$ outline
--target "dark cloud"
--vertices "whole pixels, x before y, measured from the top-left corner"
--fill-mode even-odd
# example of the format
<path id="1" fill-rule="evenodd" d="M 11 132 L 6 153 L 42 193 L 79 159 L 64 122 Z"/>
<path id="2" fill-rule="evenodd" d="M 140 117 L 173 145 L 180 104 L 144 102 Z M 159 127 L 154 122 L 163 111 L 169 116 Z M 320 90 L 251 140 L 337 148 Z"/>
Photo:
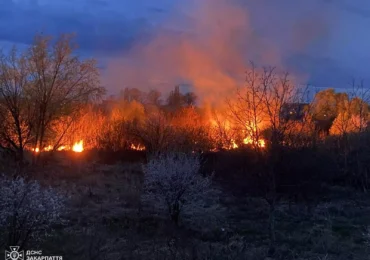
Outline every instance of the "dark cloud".
<path id="1" fill-rule="evenodd" d="M 10 41 L 15 43 L 30 44 L 36 32 L 48 35 L 57 35 L 63 33 L 76 33 L 78 44 L 83 51 L 94 51 L 102 53 L 111 54 L 127 49 L 138 39 L 142 38 L 149 31 L 150 25 L 145 19 L 141 18 L 130 20 L 118 13 L 105 11 L 97 15 L 87 12 L 77 11 L 72 9 L 68 10 L 64 9 L 60 10 L 51 8 L 46 6 L 38 6 L 36 2 L 32 4 L 15 4 L 13 1 L 1 0 L 1 5 L 5 7 L 0 9 L 0 41 Z M 99 5 L 105 5 L 104 1 L 94 0 L 90 4 Z"/>

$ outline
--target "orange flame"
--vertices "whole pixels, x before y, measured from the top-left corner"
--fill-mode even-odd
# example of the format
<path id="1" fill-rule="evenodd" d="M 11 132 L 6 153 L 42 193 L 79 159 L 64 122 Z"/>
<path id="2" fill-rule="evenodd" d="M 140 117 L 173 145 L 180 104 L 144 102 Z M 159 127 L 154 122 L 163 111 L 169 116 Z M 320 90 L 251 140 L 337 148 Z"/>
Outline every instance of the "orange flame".
<path id="1" fill-rule="evenodd" d="M 56 150 L 61 151 L 68 149 L 67 148 L 67 147 L 63 145 L 61 146 Z"/>
<path id="2" fill-rule="evenodd" d="M 51 145 L 49 145 L 42 150 L 47 151 L 51 151 L 53 148 L 53 146 Z"/>
<path id="3" fill-rule="evenodd" d="M 231 148 L 234 149 L 238 148 L 238 146 L 235 142 L 234 140 L 230 141 L 232 142 L 232 144 Z"/>
<path id="4" fill-rule="evenodd" d="M 140 145 L 136 145 L 136 146 L 133 144 L 131 144 L 130 148 L 133 150 L 141 151 L 145 150 L 145 147 L 144 147 Z"/>
<path id="5" fill-rule="evenodd" d="M 76 152 L 80 153 L 81 152 L 84 150 L 83 145 L 83 140 L 79 140 L 81 141 L 75 143 L 72 148 L 73 151 Z"/>
<path id="6" fill-rule="evenodd" d="M 243 141 L 243 143 L 247 145 L 250 144 L 257 144 L 258 147 L 264 148 L 265 146 L 265 140 L 261 139 L 260 139 L 257 141 L 253 141 L 251 137 L 246 137 Z"/>

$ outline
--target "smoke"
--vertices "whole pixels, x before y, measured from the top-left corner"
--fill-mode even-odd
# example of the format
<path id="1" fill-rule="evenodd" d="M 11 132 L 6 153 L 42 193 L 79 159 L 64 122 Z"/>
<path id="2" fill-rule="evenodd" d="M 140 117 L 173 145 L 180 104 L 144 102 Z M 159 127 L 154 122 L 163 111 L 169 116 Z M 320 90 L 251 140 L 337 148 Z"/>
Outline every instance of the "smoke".
<path id="1" fill-rule="evenodd" d="M 293 77 L 297 82 L 309 78 L 309 71 L 302 72 L 295 69 L 297 62 L 296 57 L 300 57 L 301 53 L 325 53 L 330 37 L 330 23 L 335 19 L 326 5 L 317 0 L 308 1 L 286 0 L 279 1 L 271 0 L 193 0 L 182 2 L 163 23 L 152 30 L 150 39 L 140 41 L 127 53 L 110 61 L 108 65 L 105 82 L 117 91 L 125 87 L 136 87 L 143 90 L 155 88 L 163 92 L 171 91 L 176 84 L 189 84 L 202 101 L 213 102 L 223 100 L 235 87 L 243 85 L 244 73 L 251 61 L 259 65 L 272 65 L 291 72 Z"/>

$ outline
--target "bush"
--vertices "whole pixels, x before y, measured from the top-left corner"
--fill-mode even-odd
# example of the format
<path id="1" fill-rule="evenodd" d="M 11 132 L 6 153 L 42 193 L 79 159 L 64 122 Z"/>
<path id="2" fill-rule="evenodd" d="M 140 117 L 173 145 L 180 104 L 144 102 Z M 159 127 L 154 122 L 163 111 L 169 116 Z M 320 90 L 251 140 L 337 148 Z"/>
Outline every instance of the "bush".
<path id="1" fill-rule="evenodd" d="M 211 185 L 211 177 L 204 177 L 199 172 L 201 165 L 200 159 L 198 155 L 193 154 L 173 153 L 168 154 L 158 155 L 149 161 L 144 167 L 144 192 L 143 199 L 149 202 L 157 208 L 166 209 L 171 220 L 178 226 L 180 216 L 183 215 L 195 216 L 199 214 L 207 208 L 208 212 L 210 201 L 215 198 L 215 190 Z"/>
<path id="2" fill-rule="evenodd" d="M 54 224 L 62 224 L 61 215 L 65 208 L 65 204 L 66 198 L 51 188 L 44 188 L 36 181 L 27 181 L 23 178 L 19 177 L 12 179 L 2 176 L 0 179 L 0 230 L 3 235 L 2 238 L 7 238 L 6 244 L 13 246 L 17 245 L 22 248 L 31 240 L 37 240 L 50 233 Z"/>

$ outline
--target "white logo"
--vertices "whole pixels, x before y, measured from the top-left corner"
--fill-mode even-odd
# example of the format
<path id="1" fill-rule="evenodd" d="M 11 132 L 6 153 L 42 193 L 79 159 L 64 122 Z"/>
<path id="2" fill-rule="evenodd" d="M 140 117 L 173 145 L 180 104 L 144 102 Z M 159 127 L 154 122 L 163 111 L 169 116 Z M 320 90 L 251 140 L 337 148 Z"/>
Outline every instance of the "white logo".
<path id="1" fill-rule="evenodd" d="M 10 246 L 10 251 L 5 251 L 5 259 L 8 260 L 22 260 L 24 259 L 24 255 L 23 251 L 17 251 L 19 250 L 19 246 Z"/>

